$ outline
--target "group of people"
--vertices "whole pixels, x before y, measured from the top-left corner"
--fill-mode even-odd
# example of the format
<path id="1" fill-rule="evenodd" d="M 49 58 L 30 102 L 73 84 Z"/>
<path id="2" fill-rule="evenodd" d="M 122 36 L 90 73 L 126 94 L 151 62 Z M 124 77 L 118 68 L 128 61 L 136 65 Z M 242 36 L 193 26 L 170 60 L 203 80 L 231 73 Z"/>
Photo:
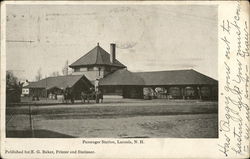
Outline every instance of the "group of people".
<path id="1" fill-rule="evenodd" d="M 80 98 L 82 103 L 85 103 L 86 100 L 89 103 L 90 100 L 95 100 L 96 103 L 103 103 L 103 94 L 102 90 L 97 88 L 96 90 L 93 88 L 91 88 L 87 90 L 82 91 L 80 94 L 75 93 L 74 94 L 70 88 L 67 88 L 64 90 L 59 94 L 53 93 L 49 93 L 49 96 L 48 94 L 49 99 L 53 99 L 61 101 L 64 103 L 73 103 L 75 102 L 75 98 L 79 99 L 80 96 Z M 32 98 L 32 100 L 39 100 L 39 96 L 37 95 L 33 95 Z"/>
<path id="2" fill-rule="evenodd" d="M 73 102 L 74 104 L 74 97 L 71 91 L 69 90 L 71 89 L 66 88 L 64 92 L 63 90 L 63 101 L 67 103 L 69 103 L 70 100 L 72 104 Z"/>
<path id="3" fill-rule="evenodd" d="M 98 103 L 100 102 L 103 103 L 103 94 L 102 90 L 98 89 L 95 91 L 91 90 L 88 92 L 82 91 L 81 94 L 81 99 L 82 103 L 85 103 L 86 100 L 89 104 L 89 100 L 95 100 L 97 104 Z"/>

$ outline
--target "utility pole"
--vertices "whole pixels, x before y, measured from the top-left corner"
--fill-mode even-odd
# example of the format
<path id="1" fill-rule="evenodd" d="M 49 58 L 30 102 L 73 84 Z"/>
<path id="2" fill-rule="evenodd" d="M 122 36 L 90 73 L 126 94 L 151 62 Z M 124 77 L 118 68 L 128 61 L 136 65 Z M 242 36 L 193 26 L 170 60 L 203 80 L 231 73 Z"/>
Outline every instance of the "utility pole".
<path id="1" fill-rule="evenodd" d="M 30 126 L 30 130 L 33 138 L 34 137 L 35 137 L 34 131 L 32 118 L 32 114 L 31 105 L 29 105 L 29 114 Z"/>
<path id="2" fill-rule="evenodd" d="M 68 60 L 67 60 L 62 70 L 63 75 L 67 76 L 68 74 Z"/>
<path id="3" fill-rule="evenodd" d="M 48 96 L 47 93 L 47 77 L 45 75 L 45 85 L 46 97 L 46 101 Z"/>
<path id="4" fill-rule="evenodd" d="M 68 59 L 66 62 L 66 69 L 65 67 L 66 71 L 65 69 L 66 75 L 67 77 L 68 73 Z"/>

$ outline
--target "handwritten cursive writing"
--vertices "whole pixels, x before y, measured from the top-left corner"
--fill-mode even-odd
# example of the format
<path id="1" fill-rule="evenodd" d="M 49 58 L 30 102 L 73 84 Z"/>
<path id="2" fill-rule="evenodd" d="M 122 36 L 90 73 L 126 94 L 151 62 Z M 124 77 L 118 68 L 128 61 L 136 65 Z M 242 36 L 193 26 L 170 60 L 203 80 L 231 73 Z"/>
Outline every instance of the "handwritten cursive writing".
<path id="1" fill-rule="evenodd" d="M 221 152 L 226 156 L 235 155 L 246 155 L 245 153 L 249 152 L 249 132 L 250 134 L 249 125 L 250 118 L 249 97 L 249 62 L 247 61 L 249 57 L 249 42 L 248 23 L 241 15 L 241 2 L 236 2 L 234 7 L 235 11 L 231 18 L 222 20 L 220 27 L 223 33 L 220 38 L 222 46 L 224 47 L 224 65 L 223 70 L 225 81 L 222 86 L 221 93 L 223 103 L 223 113 L 222 117 L 219 122 L 219 129 L 222 136 L 222 143 L 218 144 L 219 150 Z"/>

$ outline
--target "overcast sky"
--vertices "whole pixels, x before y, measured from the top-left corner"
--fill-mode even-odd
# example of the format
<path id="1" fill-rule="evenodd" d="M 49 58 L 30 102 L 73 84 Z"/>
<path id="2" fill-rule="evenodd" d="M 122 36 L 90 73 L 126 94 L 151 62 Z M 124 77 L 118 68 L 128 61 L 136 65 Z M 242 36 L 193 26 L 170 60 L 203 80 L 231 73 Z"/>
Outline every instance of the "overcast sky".
<path id="1" fill-rule="evenodd" d="M 56 70 L 61 73 L 67 59 L 70 64 L 85 54 L 99 43 L 102 48 L 109 52 L 111 42 L 117 43 L 117 59 L 125 65 L 132 71 L 156 71 L 161 70 L 194 69 L 213 78 L 218 79 L 217 23 L 217 6 L 209 5 L 151 5 L 47 5 L 7 5 L 7 70 L 13 70 L 19 77 L 31 80 L 34 80 L 39 68 L 41 68 L 43 77 L 48 76 Z"/>

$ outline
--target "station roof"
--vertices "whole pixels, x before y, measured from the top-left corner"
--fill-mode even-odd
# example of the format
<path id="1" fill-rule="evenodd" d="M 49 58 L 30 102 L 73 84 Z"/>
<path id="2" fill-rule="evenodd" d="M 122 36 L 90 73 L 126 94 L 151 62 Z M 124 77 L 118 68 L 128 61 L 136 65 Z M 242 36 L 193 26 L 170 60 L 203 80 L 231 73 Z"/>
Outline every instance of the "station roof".
<path id="1" fill-rule="evenodd" d="M 114 63 L 111 63 L 110 60 L 110 54 L 103 49 L 103 48 L 98 45 L 95 47 L 86 54 L 70 65 L 69 67 L 73 68 L 81 66 L 98 65 L 105 65 L 117 67 L 124 68 L 126 68 L 126 66 L 124 65 L 116 59 L 115 59 Z"/>
<path id="2" fill-rule="evenodd" d="M 84 80 L 86 84 L 92 85 L 88 79 L 83 75 L 68 75 L 66 76 L 62 76 L 50 77 L 40 80 L 36 82 L 32 82 L 28 85 L 24 87 L 27 88 L 44 88 L 48 89 L 55 88 L 55 87 L 60 89 L 64 89 L 68 87 L 70 88 L 76 84 L 80 79 L 84 79 Z"/>
<path id="3" fill-rule="evenodd" d="M 144 79 L 145 85 L 211 85 L 218 84 L 218 81 L 196 71 L 192 69 L 188 70 L 174 70 L 166 71 L 146 72 L 138 72 L 134 73 L 136 74 L 142 78 Z"/>
<path id="4" fill-rule="evenodd" d="M 120 69 L 108 75 L 104 78 L 100 79 L 99 84 L 102 85 L 133 85 L 144 85 L 144 81 L 141 77 L 136 74 L 131 72 L 126 69 Z"/>
<path id="5" fill-rule="evenodd" d="M 174 70 L 166 71 L 144 72 L 131 72 L 125 69 L 123 69 L 115 72 L 106 76 L 106 77 L 100 80 L 100 85 L 134 85 L 155 86 L 176 85 L 217 85 L 218 81 L 198 72 L 192 69 L 188 70 Z"/>

